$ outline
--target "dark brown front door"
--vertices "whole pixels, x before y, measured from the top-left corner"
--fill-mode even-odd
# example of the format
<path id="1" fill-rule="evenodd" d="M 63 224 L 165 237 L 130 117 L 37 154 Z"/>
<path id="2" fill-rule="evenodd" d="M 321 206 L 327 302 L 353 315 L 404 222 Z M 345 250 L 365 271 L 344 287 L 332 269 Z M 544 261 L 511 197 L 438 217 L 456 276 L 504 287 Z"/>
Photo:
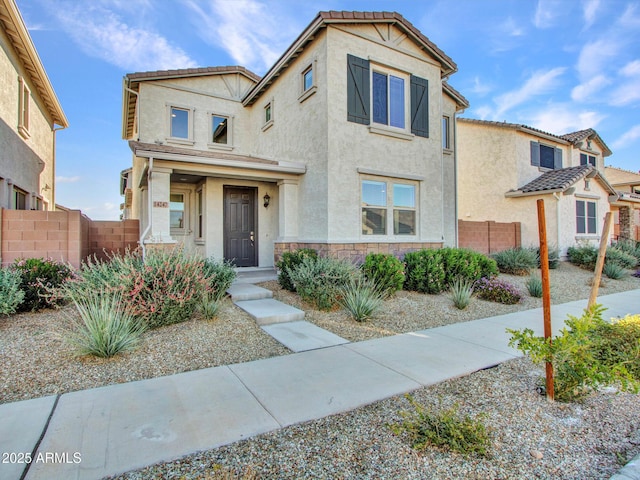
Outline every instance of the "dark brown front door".
<path id="1" fill-rule="evenodd" d="M 257 189 L 252 187 L 236 187 L 224 186 L 224 257 L 239 267 L 249 267 L 258 265 L 257 251 L 256 210 L 256 201 Z"/>

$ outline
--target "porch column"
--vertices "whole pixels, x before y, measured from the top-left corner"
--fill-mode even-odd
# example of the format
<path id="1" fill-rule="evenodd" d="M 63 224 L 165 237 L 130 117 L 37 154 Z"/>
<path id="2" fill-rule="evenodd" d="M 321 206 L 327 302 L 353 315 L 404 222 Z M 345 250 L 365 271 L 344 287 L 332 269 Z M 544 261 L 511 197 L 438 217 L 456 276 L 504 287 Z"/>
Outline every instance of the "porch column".
<path id="1" fill-rule="evenodd" d="M 151 229 L 144 243 L 175 243 L 170 234 L 170 176 L 173 169 L 154 167 L 151 173 L 151 177 L 149 187 L 149 193 L 151 196 L 151 210 L 150 215 Z"/>
<path id="2" fill-rule="evenodd" d="M 279 192 L 279 197 L 278 201 L 279 209 L 279 232 L 278 239 L 281 241 L 297 240 L 298 236 L 298 181 L 294 180 L 282 180 L 278 182 Z"/>
<path id="3" fill-rule="evenodd" d="M 619 209 L 619 238 L 622 239 L 628 240 L 632 239 L 631 216 L 631 208 L 627 206 L 620 206 Z"/>

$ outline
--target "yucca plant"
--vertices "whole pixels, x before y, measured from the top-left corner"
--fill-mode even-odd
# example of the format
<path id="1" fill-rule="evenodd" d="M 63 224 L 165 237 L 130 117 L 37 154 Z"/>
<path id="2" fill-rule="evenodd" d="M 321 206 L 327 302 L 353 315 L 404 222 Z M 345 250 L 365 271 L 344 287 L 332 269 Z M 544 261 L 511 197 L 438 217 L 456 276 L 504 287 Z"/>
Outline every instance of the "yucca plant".
<path id="1" fill-rule="evenodd" d="M 603 273 L 609 278 L 615 280 L 621 279 L 627 276 L 628 274 L 627 270 L 618 264 L 612 262 L 610 263 L 605 263 L 603 269 Z"/>
<path id="2" fill-rule="evenodd" d="M 372 281 L 365 278 L 357 278 L 351 280 L 340 289 L 340 294 L 339 302 L 351 315 L 353 319 L 359 322 L 363 322 L 375 314 L 382 304 L 384 299 L 384 292 Z"/>
<path id="3" fill-rule="evenodd" d="M 464 309 L 469 305 L 473 291 L 473 281 L 459 279 L 454 281 L 450 289 L 451 298 L 455 306 L 460 310 Z"/>
<path id="4" fill-rule="evenodd" d="M 541 298 L 543 294 L 542 282 L 541 278 L 537 276 L 531 275 L 526 282 L 526 286 L 528 291 L 531 296 L 537 298 Z"/>
<path id="5" fill-rule="evenodd" d="M 130 350 L 136 347 L 145 328 L 145 324 L 137 320 L 124 308 L 121 295 L 116 293 L 95 292 L 90 295 L 72 296 L 71 300 L 75 306 L 80 318 L 72 319 L 72 327 L 64 338 L 73 348 L 78 355 L 94 355 L 100 357 L 110 357 L 122 352 Z"/>
<path id="6" fill-rule="evenodd" d="M 208 320 L 215 318 L 218 312 L 220 307 L 221 300 L 215 293 L 203 292 L 200 308 L 202 315 Z"/>

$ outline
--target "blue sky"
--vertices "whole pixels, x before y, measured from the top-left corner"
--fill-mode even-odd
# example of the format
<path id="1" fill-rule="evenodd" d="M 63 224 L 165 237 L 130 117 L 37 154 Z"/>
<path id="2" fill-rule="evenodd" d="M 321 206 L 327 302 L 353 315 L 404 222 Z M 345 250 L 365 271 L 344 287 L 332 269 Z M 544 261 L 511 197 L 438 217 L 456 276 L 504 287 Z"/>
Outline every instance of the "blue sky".
<path id="1" fill-rule="evenodd" d="M 464 117 L 521 123 L 557 134 L 593 127 L 613 151 L 606 164 L 634 171 L 640 170 L 640 0 L 455 0 L 390 1 L 212 0 L 16 0 L 71 126 L 57 133 L 57 203 L 79 209 L 93 219 L 117 219 L 119 215 L 119 172 L 131 165 L 131 152 L 121 136 L 121 81 L 126 73 L 161 69 L 203 66 L 242 65 L 262 76 L 320 10 L 377 10 L 398 11 L 457 62 L 459 71 L 449 80 L 471 103 Z"/>

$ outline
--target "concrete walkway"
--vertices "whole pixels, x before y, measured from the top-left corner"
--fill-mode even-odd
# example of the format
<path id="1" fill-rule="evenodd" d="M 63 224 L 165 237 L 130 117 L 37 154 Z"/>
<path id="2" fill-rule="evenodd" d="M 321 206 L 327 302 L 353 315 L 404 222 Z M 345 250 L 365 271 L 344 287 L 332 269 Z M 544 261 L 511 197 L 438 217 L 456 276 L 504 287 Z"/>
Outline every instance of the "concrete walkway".
<path id="1" fill-rule="evenodd" d="M 505 328 L 529 328 L 542 333 L 542 308 L 368 341 L 344 344 L 246 363 L 206 369 L 170 376 L 0 405 L 0 451 L 33 454 L 25 479 L 97 479 L 227 444 L 286 426 L 335 414 L 444 380 L 465 375 L 519 356 L 519 352 L 509 348 Z M 608 308 L 607 317 L 640 312 L 640 289 L 601 297 L 598 301 Z M 554 331 L 560 329 L 567 314 L 580 315 L 586 304 L 586 299 L 552 307 Z M 20 479 L 25 469 L 25 463 L 0 463 L 0 479 Z M 640 461 L 621 473 L 639 475 Z"/>

